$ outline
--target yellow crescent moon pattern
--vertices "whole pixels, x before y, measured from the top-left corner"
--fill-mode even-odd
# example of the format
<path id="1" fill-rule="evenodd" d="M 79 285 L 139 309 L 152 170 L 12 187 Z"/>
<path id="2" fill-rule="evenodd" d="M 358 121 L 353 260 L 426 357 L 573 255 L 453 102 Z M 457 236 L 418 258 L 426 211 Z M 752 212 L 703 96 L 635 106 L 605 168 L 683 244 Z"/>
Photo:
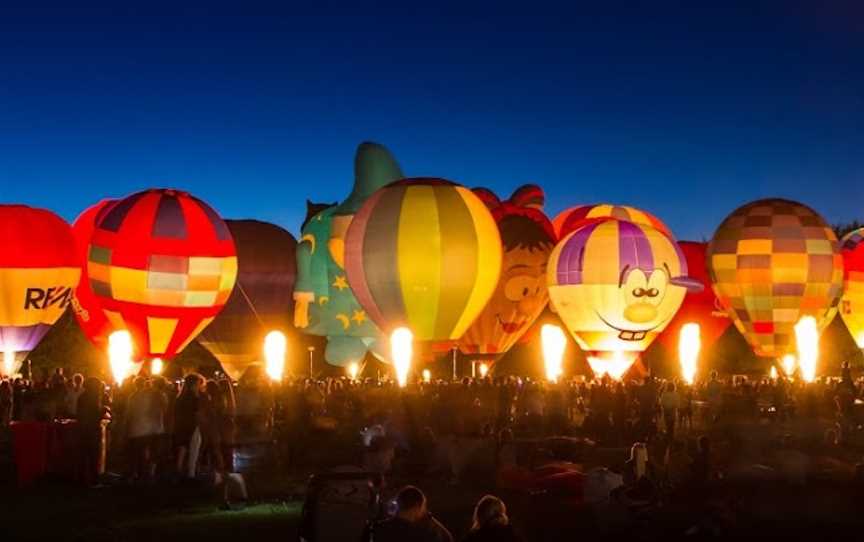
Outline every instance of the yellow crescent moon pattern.
<path id="1" fill-rule="evenodd" d="M 350 326 L 350 321 L 349 317 L 345 314 L 340 313 L 335 316 L 335 318 L 341 322 L 345 330 L 347 330 Z"/>
<path id="2" fill-rule="evenodd" d="M 306 234 L 301 237 L 300 242 L 308 241 L 311 246 L 310 254 L 314 254 L 316 249 L 316 241 L 314 235 L 310 234 Z"/>

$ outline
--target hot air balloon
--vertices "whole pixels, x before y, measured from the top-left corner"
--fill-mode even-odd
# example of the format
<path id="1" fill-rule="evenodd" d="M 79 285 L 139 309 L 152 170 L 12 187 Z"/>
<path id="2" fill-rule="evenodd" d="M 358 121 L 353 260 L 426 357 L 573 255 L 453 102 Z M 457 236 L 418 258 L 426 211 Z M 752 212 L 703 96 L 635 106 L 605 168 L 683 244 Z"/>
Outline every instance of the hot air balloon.
<path id="1" fill-rule="evenodd" d="M 399 180 L 378 191 L 364 203 L 348 230 L 345 261 L 349 284 L 369 317 L 387 334 L 399 326 L 409 327 L 417 341 L 454 341 L 460 338 L 486 305 L 497 286 L 502 260 L 502 245 L 495 220 L 480 198 L 468 189 L 445 180 L 432 178 Z"/>
<path id="2" fill-rule="evenodd" d="M 687 261 L 688 275 L 702 284 L 703 290 L 699 292 L 688 292 L 683 303 L 673 319 L 659 336 L 657 340 L 670 352 L 677 352 L 681 328 L 688 323 L 694 323 L 699 325 L 699 332 L 702 348 L 706 349 L 715 343 L 732 323 L 728 316 L 720 305 L 712 289 L 705 262 L 706 258 L 707 243 L 683 241 L 678 243 Z"/>
<path id="3" fill-rule="evenodd" d="M 368 351 L 385 362 L 389 357 L 389 343 L 358 302 L 348 283 L 344 260 L 345 234 L 359 207 L 378 189 L 403 176 L 398 164 L 388 150 L 379 144 L 364 142 L 358 147 L 355 158 L 355 180 L 352 192 L 341 204 L 319 207 L 310 206 L 309 215 L 301 230 L 301 238 L 297 247 L 297 278 L 294 294 L 295 303 L 294 324 L 302 333 L 327 337 L 325 360 L 330 364 L 342 367 L 361 361 Z"/>
<path id="4" fill-rule="evenodd" d="M 21 205 L 0 205 L 0 306 L 0 351 L 3 355 L 3 363 L 0 372 L 9 375 L 16 373 L 20 362 L 37 344 L 62 314 L 72 298 L 72 291 L 79 281 L 81 269 L 76 257 L 74 241 L 70 226 L 53 212 Z"/>
<path id="5" fill-rule="evenodd" d="M 628 221 L 637 224 L 651 226 L 674 239 L 671 231 L 659 218 L 643 210 L 628 206 L 608 204 L 595 204 L 593 205 L 583 205 L 572 207 L 558 214 L 553 221 L 553 225 L 556 236 L 560 239 L 576 229 L 588 221 L 606 218 L 612 218 Z"/>
<path id="6" fill-rule="evenodd" d="M 687 276 L 687 262 L 675 241 L 652 226 L 613 219 L 590 221 L 569 234 L 559 242 L 550 256 L 547 277 L 551 303 L 579 345 L 584 350 L 595 373 L 608 373 L 617 378 L 623 375 L 637 358 L 669 323 L 682 303 L 688 289 L 699 289 L 699 283 Z"/>
<path id="7" fill-rule="evenodd" d="M 237 253 L 238 271 L 236 284 L 225 306 L 213 322 L 199 334 L 197 341 L 215 356 L 229 376 L 238 380 L 248 367 L 263 360 L 263 346 L 266 335 L 271 331 L 280 331 L 286 335 L 292 327 L 293 302 L 292 297 L 296 275 L 296 240 L 290 233 L 275 225 L 254 220 L 225 220 L 234 241 Z"/>
<path id="8" fill-rule="evenodd" d="M 545 197 L 541 188 L 535 185 L 525 185 L 516 190 L 509 200 L 502 202 L 491 191 L 484 189 L 474 190 L 490 210 L 497 224 L 503 247 L 503 255 L 501 275 L 493 295 L 483 310 L 459 341 L 458 345 L 461 352 L 491 362 L 505 353 L 524 335 L 546 306 L 548 302 L 545 271 L 549 255 L 554 247 L 555 239 L 551 223 L 542 210 Z"/>
<path id="9" fill-rule="evenodd" d="M 840 308 L 840 315 L 859 348 L 864 349 L 864 242 L 864 228 L 849 232 L 842 240 L 840 244 L 844 267 L 844 285 Z"/>
<path id="10" fill-rule="evenodd" d="M 73 313 L 79 326 L 90 341 L 99 348 L 106 349 L 108 344 L 108 337 L 113 330 L 110 323 L 98 303 L 97 299 L 90 286 L 90 280 L 80 280 L 75 290 L 73 301 Z M 105 199 L 87 209 L 75 220 L 72 226 L 72 231 L 75 241 L 75 248 L 82 269 L 86 268 L 90 242 L 97 218 L 101 212 L 118 200 Z"/>
<path id="11" fill-rule="evenodd" d="M 99 215 L 90 243 L 86 278 L 113 329 L 126 329 L 131 333 L 139 357 L 169 359 L 184 349 L 219 313 L 231 293 L 237 275 L 237 261 L 234 244 L 229 230 L 217 213 L 204 202 L 187 193 L 169 189 L 151 189 L 128 196 Z"/>
<path id="12" fill-rule="evenodd" d="M 763 199 L 746 204 L 733 212 L 719 226 L 707 249 L 707 265 L 715 294 L 737 328 L 747 340 L 757 356 L 779 358 L 796 350 L 794 327 L 803 316 L 814 316 L 819 330 L 823 329 L 836 313 L 842 289 L 843 263 L 838 241 L 832 230 L 816 212 L 803 204 L 781 199 Z"/>

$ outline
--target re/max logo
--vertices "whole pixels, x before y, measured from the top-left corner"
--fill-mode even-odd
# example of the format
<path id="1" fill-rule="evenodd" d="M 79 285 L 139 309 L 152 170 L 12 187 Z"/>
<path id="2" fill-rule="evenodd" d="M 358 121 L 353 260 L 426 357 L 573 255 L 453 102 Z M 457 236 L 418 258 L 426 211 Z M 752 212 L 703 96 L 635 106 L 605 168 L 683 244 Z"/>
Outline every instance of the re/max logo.
<path id="1" fill-rule="evenodd" d="M 24 310 L 35 309 L 41 310 L 56 305 L 60 308 L 65 308 L 70 302 L 72 295 L 72 288 L 68 287 L 51 287 L 46 289 L 38 288 L 27 288 L 24 305 Z"/>

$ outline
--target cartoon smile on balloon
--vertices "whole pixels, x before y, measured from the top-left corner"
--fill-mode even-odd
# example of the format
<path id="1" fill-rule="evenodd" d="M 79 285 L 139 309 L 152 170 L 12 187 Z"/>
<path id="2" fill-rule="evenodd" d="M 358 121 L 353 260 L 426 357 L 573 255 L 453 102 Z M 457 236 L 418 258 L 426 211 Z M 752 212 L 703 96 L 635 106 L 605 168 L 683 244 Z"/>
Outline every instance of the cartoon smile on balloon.
<path id="1" fill-rule="evenodd" d="M 590 356 L 596 353 L 639 353 L 645 350 L 670 321 L 681 305 L 688 290 L 697 291 L 702 288 L 701 283 L 688 277 L 686 261 L 674 239 L 651 226 L 613 219 L 600 219 L 586 223 L 563 239 L 551 254 L 547 276 L 552 304 L 579 344 Z"/>

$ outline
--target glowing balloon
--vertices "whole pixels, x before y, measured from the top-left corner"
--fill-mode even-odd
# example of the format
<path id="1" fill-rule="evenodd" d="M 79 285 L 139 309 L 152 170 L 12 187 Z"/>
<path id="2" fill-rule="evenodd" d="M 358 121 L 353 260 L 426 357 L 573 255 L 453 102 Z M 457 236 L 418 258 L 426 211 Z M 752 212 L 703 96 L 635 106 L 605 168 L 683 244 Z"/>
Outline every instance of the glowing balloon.
<path id="1" fill-rule="evenodd" d="M 689 384 L 693 384 L 698 368 L 698 360 L 701 347 L 701 329 L 699 324 L 695 323 L 687 323 L 680 327 L 679 348 L 679 361 L 683 379 Z"/>
<path id="2" fill-rule="evenodd" d="M 594 205 L 584 205 L 572 207 L 558 214 L 553 221 L 555 235 L 560 239 L 589 221 L 598 219 L 611 218 L 628 221 L 640 225 L 650 226 L 667 235 L 673 237 L 672 233 L 664 223 L 651 213 L 633 207 L 608 204 L 598 204 Z"/>
<path id="3" fill-rule="evenodd" d="M 80 280 L 74 292 L 73 307 L 73 313 L 79 326 L 90 341 L 100 349 L 104 349 L 107 343 L 108 336 L 113 330 L 90 286 L 90 280 Z M 72 226 L 72 231 L 75 241 L 75 245 L 82 269 L 86 269 L 90 243 L 98 216 L 118 200 L 105 199 L 87 209 L 75 220 Z"/>
<path id="4" fill-rule="evenodd" d="M 678 243 L 686 259 L 687 263 L 688 275 L 701 283 L 703 287 L 702 291 L 688 291 L 681 306 L 672 320 L 656 340 L 670 352 L 674 352 L 677 346 L 683 326 L 687 323 L 697 323 L 700 329 L 701 344 L 703 348 L 709 348 L 717 341 L 732 323 L 730 319 L 719 303 L 711 285 L 706 266 L 706 255 L 707 243 L 682 241 Z"/>
<path id="5" fill-rule="evenodd" d="M 596 374 L 599 370 L 620 377 L 666 326 L 680 306 L 688 288 L 699 289 L 699 283 L 688 277 L 686 260 L 674 240 L 652 227 L 621 220 L 607 219 L 591 222 L 572 232 L 559 242 L 550 256 L 547 277 L 552 305 L 587 356 Z"/>
<path id="6" fill-rule="evenodd" d="M 251 220 L 225 220 L 236 247 L 238 271 L 236 284 L 225 306 L 212 323 L 199 334 L 197 341 L 214 355 L 228 375 L 235 380 L 240 378 L 247 368 L 261 361 L 261 345 L 268 331 L 277 330 L 285 334 L 293 331 L 292 320 L 293 303 L 292 296 L 296 275 L 296 241 L 290 233 L 273 224 Z"/>
<path id="7" fill-rule="evenodd" d="M 233 240 L 225 223 L 206 203 L 184 192 L 166 189 L 152 189 L 134 194 L 118 202 L 99 216 L 91 239 L 87 267 L 87 277 L 100 306 L 114 329 L 130 331 L 138 356 L 146 358 L 158 357 L 169 359 L 179 352 L 211 322 L 227 301 L 236 280 L 237 262 Z"/>
<path id="8" fill-rule="evenodd" d="M 864 349 L 864 242 L 864 228 L 848 233 L 840 243 L 844 267 L 844 285 L 840 308 L 840 315 L 859 348 Z"/>
<path id="9" fill-rule="evenodd" d="M 545 270 L 549 255 L 556 241 L 551 224 L 541 209 L 545 198 L 542 189 L 535 185 L 525 185 L 516 190 L 508 201 L 502 202 L 490 191 L 483 189 L 474 190 L 491 211 L 499 230 L 503 247 L 502 270 L 495 291 L 483 310 L 457 343 L 462 353 L 492 362 L 510 349 L 525 333 L 539 316 L 548 303 L 548 294 L 545 277 Z"/>
<path id="10" fill-rule="evenodd" d="M 819 332 L 829 323 L 837 311 L 842 288 L 843 264 L 836 236 L 831 229 L 815 211 L 799 203 L 780 199 L 765 199 L 744 205 L 728 216 L 717 229 L 707 250 L 707 263 L 715 294 L 735 325 L 752 347 L 757 356 L 779 358 L 795 350 L 794 326 L 804 316 L 814 316 Z"/>
<path id="11" fill-rule="evenodd" d="M 74 240 L 69 225 L 52 212 L 20 205 L 0 205 L 0 347 L 4 360 L 3 372 L 8 375 L 16 373 L 20 362 L 41 340 L 48 330 L 60 317 L 71 300 L 73 291 L 81 276 L 81 268 L 75 253 Z"/>
<path id="12" fill-rule="evenodd" d="M 403 177 L 402 171 L 391 153 L 381 145 L 366 142 L 358 147 L 355 159 L 355 179 L 352 193 L 340 205 L 309 206 L 309 215 L 301 230 L 301 238 L 297 248 L 297 280 L 294 292 L 295 307 L 294 324 L 302 333 L 328 337 L 325 358 L 328 363 L 343 367 L 353 362 L 361 362 L 368 351 L 384 362 L 389 360 L 389 349 L 387 340 L 359 303 L 348 281 L 345 266 L 345 234 L 359 208 L 377 189 Z"/>
<path id="13" fill-rule="evenodd" d="M 382 329 L 391 330 L 400 326 L 408 326 L 418 341 L 454 341 L 459 339 L 483 309 L 497 286 L 502 261 L 502 247 L 497 225 L 483 202 L 470 190 L 444 180 L 422 178 L 397 181 L 378 191 L 363 205 L 349 228 L 346 240 L 346 267 L 349 283 L 369 317 Z"/>

